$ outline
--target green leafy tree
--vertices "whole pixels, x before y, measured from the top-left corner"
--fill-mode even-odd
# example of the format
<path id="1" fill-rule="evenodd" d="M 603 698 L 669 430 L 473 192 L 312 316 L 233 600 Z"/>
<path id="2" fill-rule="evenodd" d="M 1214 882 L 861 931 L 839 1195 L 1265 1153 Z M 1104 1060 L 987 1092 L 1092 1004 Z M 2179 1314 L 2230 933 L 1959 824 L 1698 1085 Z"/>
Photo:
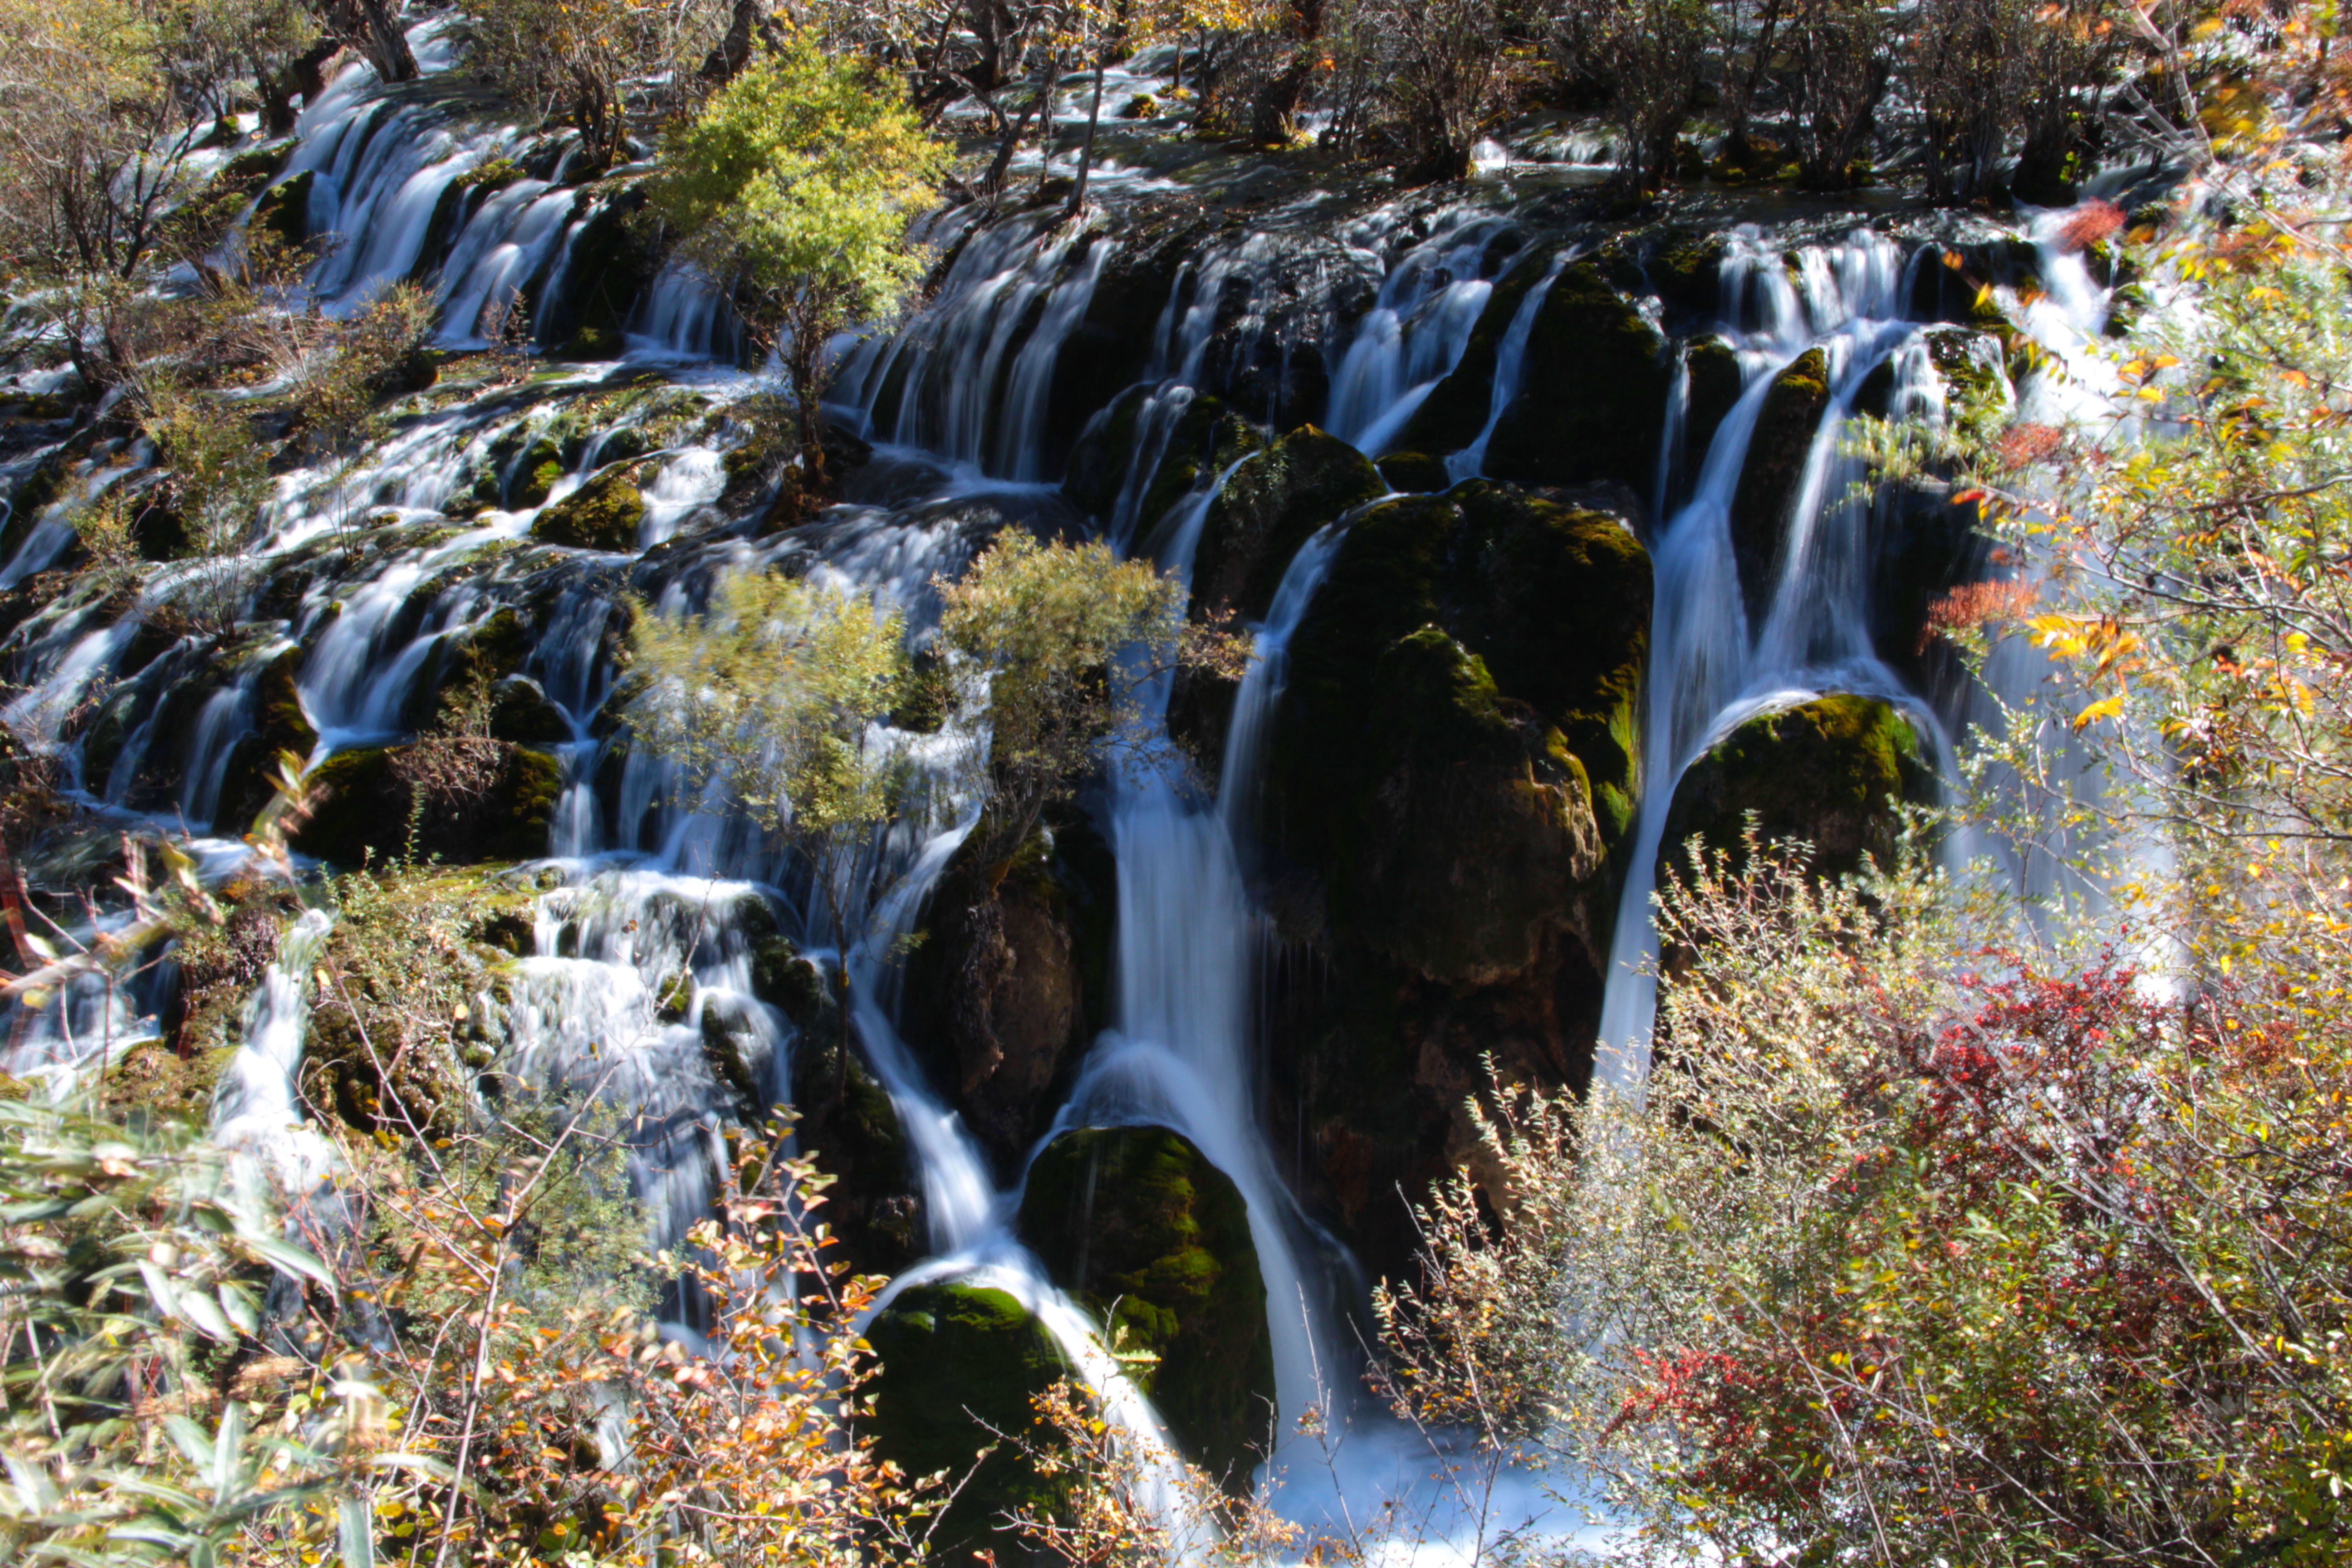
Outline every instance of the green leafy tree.
<path id="1" fill-rule="evenodd" d="M 989 804 L 974 846 L 982 863 L 992 863 L 1026 840 L 1044 807 L 1092 771 L 1106 743 L 1138 745 L 1145 739 L 1143 697 L 1181 668 L 1236 677 L 1247 658 L 1246 640 L 1186 620 L 1187 593 L 1181 580 L 1141 561 L 1122 561 L 1103 542 L 1043 544 L 1018 531 L 1004 532 L 958 582 L 936 582 L 945 604 L 940 636 L 957 656 L 965 705 L 986 709 L 992 737 L 986 784 Z"/>
<path id="2" fill-rule="evenodd" d="M 629 708 L 636 732 L 652 750 L 674 762 L 693 795 L 721 789 L 760 827 L 792 848 L 806 870 L 845 948 L 857 940 L 870 871 L 865 854 L 876 831 L 889 823 L 905 798 L 909 761 L 882 728 L 906 690 L 906 663 L 901 616 L 864 598 L 773 574 L 755 571 L 720 579 L 707 614 L 672 620 L 639 605 L 629 642 L 639 691 Z M 845 997 L 846 967 L 838 975 Z"/>
<path id="3" fill-rule="evenodd" d="M 658 210 L 684 237 L 685 253 L 732 289 L 749 323 L 780 349 L 799 423 L 804 488 L 814 489 L 824 473 L 819 407 L 832 338 L 855 323 L 880 323 L 900 309 L 922 270 L 921 254 L 908 241 L 908 220 L 930 203 L 948 154 L 943 145 L 922 130 L 895 83 L 824 55 L 811 42 L 800 39 L 752 64 L 711 99 L 697 117 L 667 135 L 652 196 Z"/>

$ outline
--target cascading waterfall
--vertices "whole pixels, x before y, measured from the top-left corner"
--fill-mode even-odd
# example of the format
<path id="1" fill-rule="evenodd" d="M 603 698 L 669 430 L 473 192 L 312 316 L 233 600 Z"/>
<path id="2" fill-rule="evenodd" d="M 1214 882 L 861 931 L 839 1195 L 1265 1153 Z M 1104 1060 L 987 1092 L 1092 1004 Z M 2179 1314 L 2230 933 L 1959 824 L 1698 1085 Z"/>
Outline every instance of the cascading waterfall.
<path id="1" fill-rule="evenodd" d="M 1864 376 L 1895 355 L 1895 407 L 1921 416 L 1936 411 L 1932 366 L 1924 353 L 1897 353 L 1917 332 L 1901 318 L 1905 259 L 1888 237 L 1862 229 L 1839 245 L 1801 250 L 1793 284 L 1779 254 L 1751 229 L 1734 234 L 1722 268 L 1723 322 L 1741 361 L 1744 390 L 1716 432 L 1689 499 L 1653 540 L 1654 584 L 1640 806 L 1607 969 L 1595 1077 L 1618 1090 L 1638 1097 L 1646 1076 L 1655 1003 L 1656 929 L 1650 916 L 1655 866 L 1678 779 L 1706 749 L 1749 716 L 1827 690 L 1854 691 L 1918 706 L 1870 647 L 1866 510 L 1849 492 L 1853 468 L 1839 452 L 1839 435 Z M 1830 396 L 1807 453 L 1761 624 L 1751 632 L 1732 543 L 1732 503 L 1762 408 L 1775 379 L 1798 355 L 1818 347 L 1830 367 Z"/>
<path id="2" fill-rule="evenodd" d="M 1018 1202 L 898 1031 L 892 957 L 978 816 L 969 783 L 986 732 L 874 736 L 912 757 L 927 805 L 863 847 L 858 880 L 871 897 L 835 931 L 798 868 L 710 797 L 678 800 L 675 769 L 618 743 L 598 716 L 614 691 L 614 600 L 625 586 L 669 616 L 698 607 L 718 573 L 785 566 L 901 609 L 919 643 L 937 619 L 930 578 L 958 571 L 986 533 L 942 520 L 960 507 L 1050 518 L 1054 372 L 1120 251 L 1103 228 L 946 213 L 929 237 L 956 254 L 934 300 L 902 331 L 853 348 L 835 381 L 835 409 L 877 444 L 877 466 L 913 476 L 895 506 L 845 506 L 790 535 L 754 542 L 693 533 L 725 484 L 727 366 L 698 371 L 709 417 L 630 449 L 646 504 L 634 567 L 607 553 L 551 552 L 509 565 L 535 518 L 596 474 L 610 432 L 568 446 L 532 395 L 489 391 L 470 405 L 423 407 L 358 460 L 284 474 L 268 511 L 265 553 L 331 560 L 334 531 L 382 510 L 420 532 L 315 571 L 282 616 L 284 637 L 253 646 L 189 713 L 188 734 L 160 734 L 163 678 L 211 655 L 197 638 L 157 658 L 109 777 L 72 784 L 128 821 L 152 747 L 184 759 L 172 806 L 184 827 L 210 828 L 231 748 L 251 731 L 260 670 L 292 649 L 314 760 L 410 734 L 428 674 L 544 572 L 527 674 L 560 715 L 562 789 L 536 880 L 536 924 L 503 1019 L 518 1075 L 550 1093 L 597 1091 L 638 1119 L 632 1173 L 665 1245 L 709 1211 L 724 1124 L 741 1111 L 704 1047 L 718 1030 L 772 1102 L 788 1097 L 795 1026 L 754 993 L 751 957 L 761 931 L 781 925 L 829 982 L 845 978 L 849 1023 L 915 1153 L 933 1255 L 897 1284 L 954 1277 L 1004 1289 L 1034 1312 L 1149 1463 L 1160 1505 L 1178 1512 L 1172 1450 L 1153 1412 L 1013 1231 Z M 1753 228 L 1733 235 L 1722 267 L 1722 318 L 1744 381 L 1672 515 L 1688 379 L 1677 377 L 1660 471 L 1643 787 L 1604 1000 L 1602 1079 L 1637 1091 L 1651 1024 L 1652 875 L 1676 778 L 1729 726 L 1794 697 L 1833 688 L 1909 700 L 1867 638 L 1867 523 L 1838 434 L 1865 378 L 1891 358 L 1896 414 L 1933 416 L 1936 372 L 1902 315 L 1904 258 L 1890 239 L 1864 232 L 1796 258 Z M 1251 1042 L 1266 923 L 1248 888 L 1268 739 L 1296 632 L 1341 545 L 1345 518 L 1315 533 L 1286 565 L 1236 699 L 1213 790 L 1158 765 L 1118 768 L 1106 807 L 1118 868 L 1116 1024 L 1094 1043 L 1052 1128 L 1160 1123 L 1186 1136 L 1241 1192 L 1265 1288 L 1276 1384 L 1276 1464 L 1296 1512 L 1344 1503 L 1350 1489 L 1425 1482 L 1429 1450 L 1352 1402 L 1341 1256 L 1289 1194 L 1259 1127 Z M 304 111 L 287 179 L 309 175 L 311 226 L 350 236 L 310 279 L 330 309 L 355 309 L 396 278 L 430 279 L 443 301 L 442 340 L 462 345 L 520 289 L 560 292 L 593 203 L 562 183 L 562 153 L 510 130 L 457 130 L 417 94 L 386 95 L 355 65 Z M 1372 231 L 1391 264 L 1334 367 L 1326 427 L 1377 457 L 1461 359 L 1502 275 L 1545 257 L 1512 218 L 1468 207 L 1438 216 L 1416 244 Z M 1281 237 L 1263 231 L 1206 247 L 1180 271 L 1160 316 L 1108 537 L 1186 575 L 1223 474 L 1206 471 L 1166 516 L 1140 515 L 1186 412 L 1218 386 L 1217 355 L 1274 342 Z M 304 1141 L 291 1089 L 310 965 L 331 928 L 317 912 L 298 921 L 255 1002 L 216 1121 L 222 1141 L 254 1148 L 289 1186 L 324 1175 L 323 1140 Z M 1731 502 L 1773 378 L 1811 347 L 1827 361 L 1831 395 L 1806 455 L 1778 567 L 1751 618 L 1732 552 Z M 79 606 L 20 641 L 37 684 L 5 715 L 81 766 L 64 719 L 118 668 L 139 624 Z M 732 360 L 736 332 L 719 289 L 679 268 L 658 277 L 629 328 L 638 361 Z M 1556 249 L 1500 336 L 1485 427 L 1447 466 L 1455 479 L 1479 475 L 1492 430 L 1517 392 L 1546 295 L 1575 252 Z M 1325 1476 L 1295 1429 L 1310 1405 L 1353 1430 L 1362 1468 Z M 45 519 L 0 576 L 8 587 L 66 548 Z M 56 1011 L 69 1030 L 134 999 L 82 990 Z M 517 482 L 546 440 L 562 469 L 528 506 Z M 484 195 L 463 182 L 493 157 L 531 168 Z M 2088 296 L 2061 278 L 2050 308 L 2080 334 Z M 583 394 L 624 385 L 609 365 L 569 377 Z M 88 483 L 119 482 L 138 454 L 120 453 Z M 448 510 L 470 483 L 475 504 L 453 531 Z M 71 1055 L 54 1034 L 33 1036 L 52 1061 Z"/>

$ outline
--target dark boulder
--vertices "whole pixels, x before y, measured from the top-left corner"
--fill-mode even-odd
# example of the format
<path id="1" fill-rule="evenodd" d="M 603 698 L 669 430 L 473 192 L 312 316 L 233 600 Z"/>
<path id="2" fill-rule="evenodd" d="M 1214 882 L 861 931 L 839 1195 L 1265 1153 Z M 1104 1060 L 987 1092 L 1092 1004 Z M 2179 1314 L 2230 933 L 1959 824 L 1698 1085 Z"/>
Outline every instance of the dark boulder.
<path id="1" fill-rule="evenodd" d="M 1034 1398 L 1072 1372 L 1058 1348 L 1035 1319 L 1005 1291 L 950 1279 L 911 1286 L 874 1317 L 864 1336 L 878 1356 L 871 1425 L 878 1452 L 913 1478 L 944 1472 L 955 1498 L 932 1526 L 931 1552 L 939 1562 L 962 1561 L 975 1548 L 1006 1549 L 1003 1521 L 1017 1510 L 1050 1508 L 1060 1489 L 1018 1446 L 1052 1441 L 1033 1406 Z"/>
<path id="2" fill-rule="evenodd" d="M 1751 618 L 1769 603 L 1781 547 L 1822 416 L 1831 400 L 1826 357 L 1822 349 L 1807 350 L 1780 373 L 1763 399 L 1730 508 L 1730 533 L 1740 583 Z"/>
<path id="3" fill-rule="evenodd" d="M 1616 480 L 1645 492 L 1652 484 L 1672 373 L 1665 337 L 1638 306 L 1612 285 L 1597 264 L 1582 261 L 1568 268 L 1554 280 L 1533 323 L 1518 393 L 1498 418 L 1486 451 L 1485 471 L 1495 478 L 1548 486 Z"/>
<path id="4" fill-rule="evenodd" d="M 318 802 L 293 837 L 293 847 L 303 853 L 345 867 L 409 857 L 414 814 L 414 858 L 461 864 L 528 859 L 547 854 L 549 825 L 562 786 L 560 764 L 545 752 L 502 746 L 496 773 L 477 800 L 425 801 L 421 809 L 400 765 L 415 746 L 354 749 L 331 756 L 307 775 Z"/>
<path id="5" fill-rule="evenodd" d="M 1661 847 L 1661 866 L 1681 870 L 1686 866 L 1686 846 L 1695 837 L 1712 850 L 1738 852 L 1752 812 L 1757 836 L 1763 842 L 1801 840 L 1813 846 L 1816 869 L 1828 876 L 1859 870 L 1864 855 L 1891 866 L 1899 830 L 1898 804 L 1923 804 L 1934 798 L 1934 775 L 1911 721 L 1885 701 L 1851 694 L 1833 694 L 1753 718 L 1738 728 L 1690 767 L 1677 785 Z"/>
<path id="6" fill-rule="evenodd" d="M 1112 1339 L 1160 1358 L 1139 1373 L 1139 1382 L 1190 1458 L 1228 1486 L 1245 1485 L 1272 1436 L 1275 1391 L 1265 1292 L 1241 1193 L 1187 1140 L 1168 1129 L 1149 1126 L 1075 1131 L 1057 1137 L 1030 1165 L 1020 1211 L 1021 1232 L 1057 1285 L 1076 1295 L 1109 1324 Z"/>

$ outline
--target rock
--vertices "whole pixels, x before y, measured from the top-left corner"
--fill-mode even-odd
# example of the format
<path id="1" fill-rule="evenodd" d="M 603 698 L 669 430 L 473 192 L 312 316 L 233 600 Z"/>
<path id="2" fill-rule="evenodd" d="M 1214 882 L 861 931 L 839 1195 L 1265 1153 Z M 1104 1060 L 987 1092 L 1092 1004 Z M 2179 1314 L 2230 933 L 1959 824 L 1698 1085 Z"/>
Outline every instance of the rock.
<path id="1" fill-rule="evenodd" d="M 891 1098 L 854 1050 L 845 1051 L 836 1016 L 828 1010 L 820 1027 L 803 1032 L 791 1047 L 791 1099 L 801 1116 L 794 1129 L 801 1146 L 835 1182 L 826 1191 L 822 1216 L 840 1239 L 845 1258 L 863 1272 L 892 1276 L 913 1265 L 929 1251 L 919 1173 Z"/>
<path id="2" fill-rule="evenodd" d="M 1658 233 L 1645 248 L 1640 265 L 1649 286 L 1673 309 L 1706 322 L 1716 321 L 1721 311 L 1721 267 L 1725 247 L 1721 234 L 1670 228 Z"/>
<path id="3" fill-rule="evenodd" d="M 520 745 L 550 745 L 570 742 L 573 733 L 561 709 L 546 694 L 537 681 L 517 674 L 499 679 L 493 687 L 489 730 L 494 738 Z"/>
<path id="4" fill-rule="evenodd" d="M 1478 758 L 1486 784 L 1525 807 L 1534 805 L 1522 785 L 1583 795 L 1600 844 L 1613 843 L 1631 821 L 1637 750 L 1636 701 L 1647 634 L 1651 578 L 1646 552 L 1618 517 L 1538 500 L 1508 487 L 1474 480 L 1442 497 L 1398 498 L 1362 514 L 1351 527 L 1291 646 L 1292 676 L 1276 721 L 1270 761 L 1277 840 L 1326 878 L 1335 921 L 1360 909 L 1367 933 L 1421 918 L 1397 907 L 1400 889 L 1369 875 L 1372 863 L 1396 864 L 1374 841 L 1413 793 L 1396 769 L 1411 772 L 1415 750 L 1450 729 L 1472 752 L 1423 759 L 1443 773 Z M 1562 866 L 1517 849 L 1486 856 L 1455 844 L 1508 906 L 1529 901 L 1499 890 L 1520 876 L 1544 881 Z M 1437 633 L 1385 664 L 1391 652 L 1425 630 Z M 1538 834 L 1573 862 L 1581 858 L 1545 830 Z"/>
<path id="5" fill-rule="evenodd" d="M 1416 1244 L 1409 1208 L 1399 1195 L 1478 1155 L 1477 1133 L 1460 1108 L 1486 1085 L 1486 1057 L 1519 1081 L 1574 1089 L 1588 1073 L 1617 890 L 1608 852 L 1623 839 L 1635 797 L 1639 692 L 1652 592 L 1648 557 L 1619 517 L 1474 479 L 1441 496 L 1396 497 L 1358 516 L 1291 645 L 1291 678 L 1268 743 L 1266 897 L 1281 934 L 1314 955 L 1271 976 L 1267 1053 L 1276 1121 L 1302 1129 L 1302 1180 L 1372 1270 L 1409 1270 Z"/>
<path id="6" fill-rule="evenodd" d="M 301 246 L 310 237 L 310 205 L 315 174 L 307 169 L 268 188 L 257 199 L 248 227 L 267 235 L 289 249 Z"/>
<path id="7" fill-rule="evenodd" d="M 547 506 L 531 521 L 530 537 L 541 542 L 580 549 L 623 553 L 635 552 L 647 506 L 634 479 L 634 465 L 624 463 L 606 468 L 561 500 Z"/>
<path id="8" fill-rule="evenodd" d="M 1033 1442 L 1047 1440 L 1031 1401 L 1072 1371 L 1052 1340 L 1020 1303 L 1004 1291 L 950 1280 L 914 1285 L 876 1315 L 864 1335 L 878 1356 L 871 1425 L 878 1451 L 912 1478 L 944 1472 L 956 1499 L 933 1525 L 931 1552 L 938 1562 L 961 1562 L 975 1546 L 1003 1546 L 1002 1522 L 1015 1509 L 1050 1507 L 1059 1490 L 1016 1446 L 1000 1441 L 996 1433 Z M 992 1447 L 994 1450 L 974 1469 L 975 1457 Z"/>
<path id="9" fill-rule="evenodd" d="M 1381 475 L 1391 489 L 1402 493 L 1436 493 L 1450 488 L 1453 480 L 1444 459 L 1416 451 L 1391 452 L 1380 458 L 1376 466 Z"/>
<path id="10" fill-rule="evenodd" d="M 1826 358 L 1822 348 L 1812 348 L 1799 356 L 1775 380 L 1758 416 L 1730 508 L 1730 533 L 1740 582 L 1751 619 L 1769 603 L 1780 546 L 1822 415 L 1829 403 Z"/>
<path id="11" fill-rule="evenodd" d="M 1059 1087 L 1090 1032 L 1089 1006 L 1100 1009 L 1108 986 L 1108 907 L 1115 902 L 1079 866 L 1108 856 L 1083 822 L 1066 820 L 1037 827 L 1011 856 L 987 864 L 965 851 L 943 873 L 926 921 L 927 936 L 909 961 L 906 984 L 908 1039 L 931 1058 L 971 1131 L 1010 1172 L 1051 1121 Z"/>
<path id="12" fill-rule="evenodd" d="M 1310 424 L 1244 460 L 1227 476 L 1208 510 L 1195 559 L 1192 606 L 1195 618 L 1218 607 L 1229 607 L 1246 621 L 1263 620 L 1290 561 L 1310 535 L 1354 508 L 1387 493 L 1388 486 L 1371 462 L 1354 447 Z"/>
<path id="13" fill-rule="evenodd" d="M 517 430 L 490 446 L 489 455 L 501 479 L 499 503 L 511 510 L 524 510 L 543 505 L 554 484 L 563 474 L 561 444 L 551 437 L 543 436 L 525 443 L 522 431 Z"/>
<path id="14" fill-rule="evenodd" d="M 1072 503 L 1099 521 L 1110 518 L 1134 456 L 1139 414 L 1153 389 L 1139 384 L 1127 389 L 1089 420 L 1070 453 L 1063 482 L 1063 491 Z"/>
<path id="15" fill-rule="evenodd" d="M 1688 383 L 1683 443 L 1684 474 L 1694 478 L 1702 467 L 1722 422 L 1736 405 L 1744 388 L 1744 375 L 1736 350 L 1721 336 L 1712 335 L 1689 342 L 1685 351 L 1685 367 Z"/>
<path id="16" fill-rule="evenodd" d="M 415 856 L 461 864 L 528 859 L 547 853 L 549 823 L 562 787 L 560 764 L 548 752 L 506 746 L 497 775 L 479 800 L 427 804 L 415 824 Z M 295 849 L 350 868 L 370 858 L 378 863 L 409 855 L 413 795 L 394 765 L 412 747 L 374 747 L 338 752 L 307 775 L 320 800 L 293 837 Z"/>
<path id="17" fill-rule="evenodd" d="M 1160 1356 L 1138 1379 L 1189 1458 L 1230 1488 L 1244 1486 L 1273 1436 L 1275 1386 L 1265 1293 L 1242 1196 L 1233 1184 L 1180 1134 L 1158 1126 L 1064 1132 L 1039 1154 L 1029 1169 L 1020 1213 L 1020 1230 L 1056 1283 L 1082 1299 L 1128 1345 Z"/>
<path id="18" fill-rule="evenodd" d="M 1553 283 L 1533 324 L 1519 392 L 1497 421 L 1486 451 L 1486 472 L 1496 478 L 1538 484 L 1571 484 L 1611 479 L 1645 491 L 1654 480 L 1654 464 L 1671 374 L 1664 337 L 1637 306 L 1611 286 L 1596 263 L 1580 262 L 1566 268 Z"/>
<path id="19" fill-rule="evenodd" d="M 249 826 L 275 795 L 274 778 L 281 752 L 307 760 L 319 740 L 301 706 L 297 679 L 302 658 L 300 650 L 289 647 L 272 658 L 257 680 L 253 700 L 253 731 L 239 742 L 226 765 L 218 801 L 217 824 L 238 832 Z"/>
<path id="20" fill-rule="evenodd" d="M 1526 297 L 1549 272 L 1551 260 L 1549 247 L 1522 258 L 1496 281 L 1461 356 L 1451 372 L 1434 387 L 1396 436 L 1395 447 L 1442 456 L 1469 447 L 1485 429 L 1491 409 L 1500 345 Z M 1445 486 L 1402 486 L 1398 489 L 1442 489 Z"/>
<path id="21" fill-rule="evenodd" d="M 1133 539 L 1139 542 L 1150 542 L 1184 501 L 1237 462 L 1264 446 L 1264 438 L 1255 426 L 1229 411 L 1220 398 L 1195 396 L 1177 420 L 1149 484 L 1145 487 L 1134 522 Z"/>
<path id="22" fill-rule="evenodd" d="M 1816 869 L 1827 876 L 1859 870 L 1864 855 L 1890 865 L 1899 826 L 1893 802 L 1924 804 L 1934 799 L 1934 776 L 1912 724 L 1884 700 L 1839 693 L 1750 719 L 1693 764 L 1677 785 L 1660 851 L 1661 868 L 1686 869 L 1685 846 L 1695 836 L 1713 850 L 1738 851 L 1750 811 L 1761 841 L 1801 839 L 1814 846 Z"/>

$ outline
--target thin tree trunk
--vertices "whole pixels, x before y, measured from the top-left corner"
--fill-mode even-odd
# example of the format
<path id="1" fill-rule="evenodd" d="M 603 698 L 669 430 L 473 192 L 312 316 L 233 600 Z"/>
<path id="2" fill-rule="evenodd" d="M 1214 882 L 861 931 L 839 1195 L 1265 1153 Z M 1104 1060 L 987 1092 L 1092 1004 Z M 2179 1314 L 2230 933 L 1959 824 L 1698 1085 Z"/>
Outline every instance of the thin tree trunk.
<path id="1" fill-rule="evenodd" d="M 735 0 L 729 27 L 721 41 L 710 50 L 698 72 L 704 79 L 723 84 L 739 73 L 750 60 L 755 36 L 766 18 L 766 7 L 762 0 Z"/>
<path id="2" fill-rule="evenodd" d="M 1078 174 L 1066 215 L 1074 218 L 1084 209 L 1090 176 L 1092 155 L 1099 118 L 1107 64 L 1107 49 L 1098 53 L 1089 118 L 1082 147 Z"/>

